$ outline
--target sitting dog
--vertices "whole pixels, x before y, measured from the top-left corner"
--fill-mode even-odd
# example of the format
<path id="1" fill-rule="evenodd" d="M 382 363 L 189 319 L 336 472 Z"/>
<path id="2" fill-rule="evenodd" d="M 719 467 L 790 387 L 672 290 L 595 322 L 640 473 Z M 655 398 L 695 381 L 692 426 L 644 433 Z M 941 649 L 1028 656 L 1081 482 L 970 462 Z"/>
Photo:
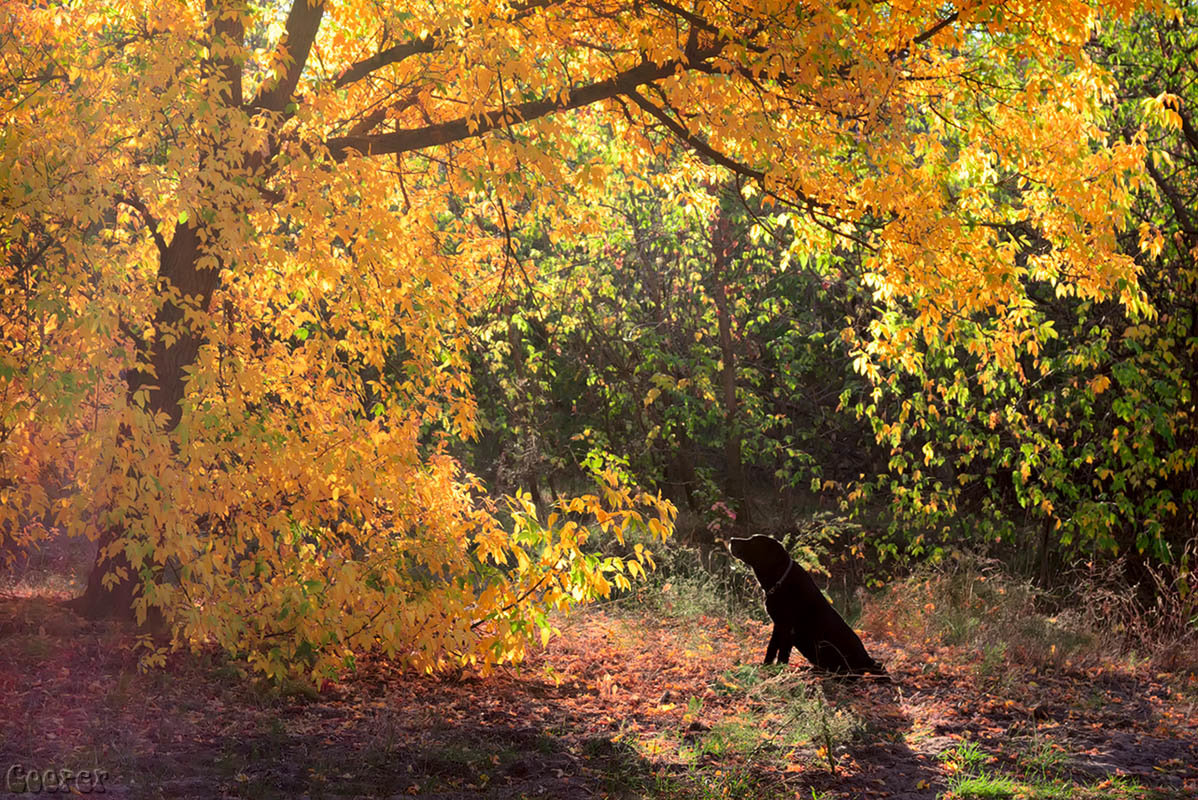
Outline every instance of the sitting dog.
<path id="1" fill-rule="evenodd" d="M 818 669 L 840 674 L 859 675 L 866 673 L 887 675 L 881 665 L 868 655 L 860 639 L 825 598 L 807 572 L 791 558 L 781 543 L 769 536 L 755 535 L 749 538 L 732 538 L 729 542 L 730 553 L 751 566 L 766 595 L 766 609 L 774 624 L 764 663 L 772 664 L 776 655 L 780 663 L 788 663 L 791 649 L 795 647 Z"/>

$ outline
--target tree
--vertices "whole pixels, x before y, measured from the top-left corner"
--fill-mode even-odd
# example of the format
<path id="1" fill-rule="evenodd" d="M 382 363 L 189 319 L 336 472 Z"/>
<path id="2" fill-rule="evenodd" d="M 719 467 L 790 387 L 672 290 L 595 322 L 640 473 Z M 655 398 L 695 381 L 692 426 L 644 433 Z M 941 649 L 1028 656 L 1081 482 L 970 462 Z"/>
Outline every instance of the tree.
<path id="1" fill-rule="evenodd" d="M 557 237 L 588 229 L 593 220 L 554 195 L 557 186 L 602 184 L 604 171 L 580 156 L 568 133 L 575 115 L 602 115 L 629 146 L 632 170 L 661 146 L 661 131 L 807 221 L 795 246 L 814 247 L 837 235 L 861 239 L 879 297 L 908 297 L 920 311 L 910 326 L 877 343 L 871 355 L 899 357 L 911 336 L 954 337 L 961 318 L 993 316 L 1000 361 L 1013 359 L 1025 332 L 1024 273 L 1086 298 L 1117 291 L 1131 303 L 1136 265 L 1114 248 L 1117 214 L 1134 182 L 1142 147 L 1106 143 L 1095 101 L 1105 82 L 1084 51 L 1093 11 L 1080 2 L 982 3 L 947 12 L 941 4 L 678 3 L 656 0 L 407 3 L 399 6 L 295 0 L 284 17 L 267 3 L 97 1 L 8 7 L 3 21 L 4 119 L 2 158 L 5 353 L 0 379 L 5 532 L 48 503 L 39 487 L 40 462 L 68 454 L 73 495 L 52 510 L 71 530 L 99 538 L 102 550 L 81 606 L 92 612 L 162 609 L 180 641 L 215 640 L 273 673 L 297 657 L 325 670 L 370 642 L 425 668 L 514 657 L 539 608 L 601 592 L 622 564 L 584 556 L 585 528 L 558 516 L 545 528 L 517 504 L 515 532 L 503 530 L 446 450 L 448 441 L 471 434 L 476 420 L 464 369 L 464 310 L 489 295 L 511 264 L 511 233 L 535 215 L 552 215 Z M 607 524 L 640 520 L 636 498 L 608 471 L 603 492 L 567 506 Z M 999 232 L 1015 220 L 1043 233 L 1051 247 L 1024 263 Z M 1029 186 L 1017 206 L 989 201 L 1009 162 Z M 990 85 L 993 64 L 1018 64 L 1014 86 Z"/>
<path id="2" fill-rule="evenodd" d="M 1193 401 L 1196 369 L 1194 287 L 1198 233 L 1191 215 L 1198 163 L 1198 136 L 1188 116 L 1195 92 L 1184 79 L 1197 46 L 1193 8 L 1108 22 L 1088 47 L 1116 81 L 1104 102 L 1111 135 L 1148 146 L 1147 180 L 1137 192 L 1129 229 L 1120 234 L 1120 250 L 1140 263 L 1143 301 L 1130 307 L 1071 296 L 1029 274 L 1025 354 L 1012 364 L 988 363 L 984 351 L 996 333 L 979 319 L 970 340 L 917 342 L 909 370 L 890 370 L 859 406 L 893 452 L 884 485 L 895 498 L 903 519 L 959 535 L 962 518 L 973 519 L 988 539 L 999 534 L 1025 547 L 1042 582 L 1048 582 L 1053 552 L 1082 557 L 1129 552 L 1134 561 L 1174 561 L 1183 558 L 1196 533 L 1198 438 Z M 1016 230 L 1013 243 L 1028 260 L 1049 246 L 1033 229 Z M 910 325 L 911 309 L 895 303 L 878 325 Z M 1022 192 L 1011 191 L 1010 200 L 1018 203 Z"/>

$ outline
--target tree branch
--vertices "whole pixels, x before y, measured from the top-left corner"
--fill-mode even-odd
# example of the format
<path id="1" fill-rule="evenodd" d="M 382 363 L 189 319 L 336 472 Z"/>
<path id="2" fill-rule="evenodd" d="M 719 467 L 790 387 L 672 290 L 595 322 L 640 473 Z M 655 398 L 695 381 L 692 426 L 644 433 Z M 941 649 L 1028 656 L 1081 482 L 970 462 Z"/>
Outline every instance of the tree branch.
<path id="1" fill-rule="evenodd" d="M 352 150 L 365 155 L 379 155 L 412 151 L 477 137 L 496 129 L 529 121 L 556 112 L 578 108 L 628 93 L 641 85 L 671 76 L 681 69 L 692 69 L 696 65 L 690 61 L 672 60 L 660 65 L 645 62 L 606 79 L 582 86 L 556 98 L 531 101 L 488 112 L 413 129 L 401 129 L 393 132 L 369 135 L 332 137 L 325 142 L 334 160 L 343 161 Z M 696 53 L 699 59 L 709 58 L 719 52 L 719 47 Z"/>
<path id="2" fill-rule="evenodd" d="M 663 110 L 633 90 L 626 95 L 648 113 L 663 123 L 677 138 L 697 152 L 738 175 L 754 180 L 764 192 L 785 206 L 806 212 L 815 224 L 834 234 L 851 240 L 871 250 L 877 249 L 862 239 L 833 227 L 827 222 L 818 218 L 817 214 L 837 222 L 849 222 L 837 215 L 829 204 L 815 199 L 793 186 L 787 188 L 799 202 L 787 198 L 765 185 L 765 173 L 740 162 L 725 154 L 718 151 L 698 136 L 692 133 Z"/>
<path id="3" fill-rule="evenodd" d="M 961 12 L 957 11 L 940 20 L 930 28 L 914 38 L 911 44 L 915 46 L 921 45 L 930 39 L 942 30 L 955 22 L 959 19 L 960 13 Z"/>
<path id="4" fill-rule="evenodd" d="M 433 32 L 422 39 L 402 43 L 378 52 L 374 55 L 350 66 L 335 79 L 334 86 L 340 88 L 357 81 L 386 65 L 396 63 L 414 55 L 431 53 L 439 49 L 436 39 L 437 33 Z"/>
<path id="5" fill-rule="evenodd" d="M 695 29 L 701 29 L 717 37 L 723 36 L 718 28 L 707 20 L 692 12 L 686 10 L 666 0 L 648 0 L 649 5 L 656 7 L 661 10 L 677 16 L 687 21 Z"/>
<path id="6" fill-rule="evenodd" d="M 929 40 L 942 30 L 955 22 L 959 19 L 960 12 L 956 11 L 937 21 L 934 25 L 912 39 L 909 44 L 896 51 L 890 52 L 890 59 L 892 63 L 908 56 L 912 48 L 921 45 Z"/>
<path id="7" fill-rule="evenodd" d="M 1165 196 L 1175 215 L 1182 230 L 1186 233 L 1187 237 L 1193 239 L 1198 233 L 1191 213 L 1186 204 L 1178 194 L 1176 189 L 1159 171 L 1153 163 L 1152 158 L 1145 159 L 1145 165 L 1150 175 Z"/>
<path id="8" fill-rule="evenodd" d="M 227 106 L 235 108 L 240 107 L 243 101 L 243 71 L 234 58 L 230 57 L 230 51 L 235 51 L 243 45 L 245 31 L 241 17 L 236 13 L 225 13 L 222 3 L 217 0 L 208 0 L 207 7 L 208 14 L 212 17 L 209 46 L 210 57 L 206 65 L 211 71 L 220 75 L 227 88 L 221 92 L 221 99 Z"/>
<path id="9" fill-rule="evenodd" d="M 763 184 L 765 175 L 763 171 L 752 168 L 714 149 L 706 142 L 688 130 L 680 123 L 668 115 L 663 109 L 659 108 L 633 89 L 626 93 L 629 98 L 646 112 L 660 121 L 680 140 L 696 151 L 723 167 Z"/>
<path id="10" fill-rule="evenodd" d="M 549 578 L 552 573 L 545 573 L 537 582 L 515 600 L 499 610 L 498 614 L 506 613 L 516 607 L 526 599 L 544 583 Z M 471 624 L 470 629 L 474 630 L 492 619 L 494 615 L 489 615 L 479 620 L 475 621 Z"/>
<path id="11" fill-rule="evenodd" d="M 1178 116 L 1181 122 L 1181 126 L 1184 137 L 1188 144 L 1195 154 L 1198 154 L 1198 133 L 1189 115 L 1184 108 L 1180 104 L 1176 104 L 1171 108 Z"/>
<path id="12" fill-rule="evenodd" d="M 660 10 L 678 17 L 689 23 L 693 32 L 702 30 L 712 35 L 721 43 L 726 44 L 732 41 L 727 31 L 723 31 L 717 26 L 698 14 L 687 10 L 668 0 L 647 0 L 648 4 Z M 739 43 L 748 51 L 761 54 L 767 49 L 751 42 L 761 32 L 762 28 L 759 23 L 756 29 L 740 35 Z"/>
<path id="13" fill-rule="evenodd" d="M 281 113 L 290 100 L 305 66 L 324 13 L 324 0 L 293 0 L 284 32 L 276 48 L 275 58 L 288 63 L 285 73 L 274 82 L 268 81 L 263 84 L 251 106 Z"/>
<path id="14" fill-rule="evenodd" d="M 437 42 L 445 33 L 440 30 L 434 30 L 422 38 L 397 44 L 349 66 L 334 80 L 334 86 L 340 88 L 362 79 L 386 65 L 398 63 L 412 56 L 440 51 L 441 45 Z M 513 16 L 509 19 L 517 20 L 536 10 L 556 4 L 559 0 L 532 0 L 528 2 L 512 4 Z"/>
<path id="15" fill-rule="evenodd" d="M 347 133 L 348 137 L 364 136 L 386 120 L 388 112 L 399 113 L 415 104 L 419 96 L 419 91 L 412 91 L 407 96 L 396 102 L 389 105 L 381 105 L 353 124 Z"/>

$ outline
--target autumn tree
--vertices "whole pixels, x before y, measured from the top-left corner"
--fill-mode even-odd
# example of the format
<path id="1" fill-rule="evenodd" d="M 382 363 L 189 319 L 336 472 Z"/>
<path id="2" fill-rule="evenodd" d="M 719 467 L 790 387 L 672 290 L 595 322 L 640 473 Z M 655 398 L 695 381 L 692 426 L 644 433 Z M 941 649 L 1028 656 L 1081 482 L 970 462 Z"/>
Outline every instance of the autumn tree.
<path id="1" fill-rule="evenodd" d="M 555 237 L 594 230 L 596 218 L 559 186 L 603 187 L 604 169 L 580 155 L 570 127 L 580 116 L 601 117 L 628 147 L 630 172 L 655 155 L 667 132 L 717 184 L 733 177 L 801 220 L 794 247 L 816 248 L 841 235 L 860 240 L 878 299 L 904 298 L 918 311 L 909 324 L 881 331 L 859 362 L 911 358 L 913 339 L 952 338 L 975 316 L 993 320 L 992 359 L 1012 361 L 1028 337 L 1024 275 L 1085 299 L 1114 293 L 1133 303 L 1136 266 L 1114 243 L 1142 147 L 1111 142 L 1099 125 L 1096 100 L 1108 83 L 1085 52 L 1094 10 L 1074 0 L 1038 3 L 675 3 L 668 0 L 379 3 L 296 0 L 283 14 L 267 3 L 90 0 L 61 4 L 8 4 L 3 15 L 2 244 L 5 250 L 0 401 L 0 475 L 5 536 L 27 536 L 26 519 L 47 512 L 71 531 L 98 539 L 101 551 L 81 606 L 91 613 L 161 610 L 179 642 L 214 640 L 274 674 L 296 660 L 326 671 L 368 645 L 425 668 L 519 658 L 524 634 L 545 624 L 541 609 L 601 593 L 632 564 L 589 556 L 579 512 L 606 528 L 644 520 L 639 498 L 608 471 L 600 493 L 575 500 L 544 522 L 518 503 L 506 528 L 446 450 L 448 441 L 472 435 L 476 417 L 464 368 L 464 311 L 485 301 L 512 266 L 512 234 L 534 215 L 552 215 Z M 1025 260 L 1003 231 L 1016 222 L 1040 233 L 1047 246 Z M 62 465 L 71 493 L 45 492 L 47 465 Z M 992 201 L 1013 179 L 1023 188 L 1018 203 Z"/>
<path id="2" fill-rule="evenodd" d="M 1198 242 L 1192 210 L 1198 172 L 1198 136 L 1189 111 L 1197 97 L 1188 79 L 1196 49 L 1193 8 L 1108 21 L 1087 47 L 1114 80 L 1104 98 L 1105 122 L 1113 137 L 1148 147 L 1147 180 L 1136 194 L 1129 225 L 1119 236 L 1120 250 L 1139 262 L 1142 302 L 1129 305 L 1075 296 L 1028 274 L 1026 341 L 1019 359 L 1005 364 L 985 358 L 993 332 L 979 319 L 969 337 L 917 342 L 908 369 L 885 370 L 872 393 L 856 404 L 892 453 L 879 487 L 893 500 L 904 530 L 936 533 L 929 541 L 903 541 L 919 552 L 964 535 L 971 526 L 981 539 L 1001 537 L 1026 553 L 1028 565 L 1041 582 L 1049 582 L 1052 564 L 1083 557 L 1129 554 L 1133 581 L 1145 576 L 1133 565 L 1183 559 L 1194 541 L 1198 488 L 1198 432 L 1193 404 L 1196 373 L 1195 258 Z M 1030 259 L 1050 246 L 1036 228 L 1008 227 L 1020 258 Z M 911 309 L 896 301 L 876 324 L 901 327 L 911 323 Z M 1018 203 L 1022 194 L 1013 171 L 1008 178 L 1007 199 Z"/>

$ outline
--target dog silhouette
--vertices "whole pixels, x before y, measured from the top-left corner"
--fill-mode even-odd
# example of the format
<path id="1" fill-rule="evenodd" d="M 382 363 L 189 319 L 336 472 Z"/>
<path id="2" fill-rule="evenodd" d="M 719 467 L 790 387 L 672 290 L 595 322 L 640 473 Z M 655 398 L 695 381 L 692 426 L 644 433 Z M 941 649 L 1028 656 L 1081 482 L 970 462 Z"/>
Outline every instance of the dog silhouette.
<path id="1" fill-rule="evenodd" d="M 772 664 L 776 658 L 782 664 L 787 664 L 793 646 L 817 669 L 844 675 L 886 674 L 881 664 L 869 656 L 861 640 L 826 599 L 806 570 L 794 561 L 780 542 L 768 536 L 756 535 L 748 538 L 733 538 L 728 542 L 731 553 L 751 567 L 765 592 L 765 607 L 774 625 L 763 664 Z"/>

